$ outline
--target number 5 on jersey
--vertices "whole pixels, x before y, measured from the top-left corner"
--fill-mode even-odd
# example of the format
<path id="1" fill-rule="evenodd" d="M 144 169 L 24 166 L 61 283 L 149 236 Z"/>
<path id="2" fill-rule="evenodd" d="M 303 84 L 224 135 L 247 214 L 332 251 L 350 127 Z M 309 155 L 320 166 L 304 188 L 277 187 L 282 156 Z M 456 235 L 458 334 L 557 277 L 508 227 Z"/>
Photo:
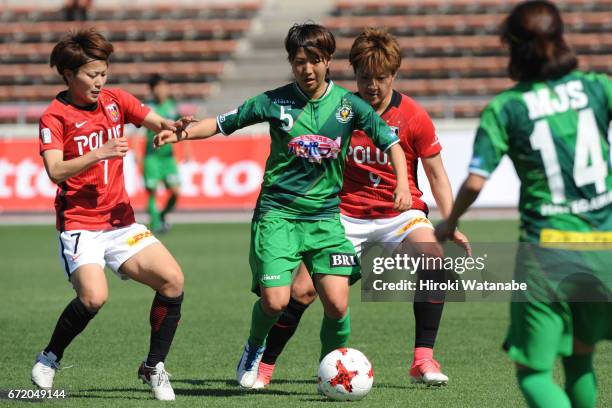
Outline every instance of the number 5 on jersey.
<path id="1" fill-rule="evenodd" d="M 290 113 L 285 112 L 285 107 L 281 105 L 280 108 L 280 119 L 283 124 L 281 126 L 282 130 L 288 132 L 292 129 L 294 122 L 293 118 Z M 290 107 L 289 110 L 291 109 Z"/>

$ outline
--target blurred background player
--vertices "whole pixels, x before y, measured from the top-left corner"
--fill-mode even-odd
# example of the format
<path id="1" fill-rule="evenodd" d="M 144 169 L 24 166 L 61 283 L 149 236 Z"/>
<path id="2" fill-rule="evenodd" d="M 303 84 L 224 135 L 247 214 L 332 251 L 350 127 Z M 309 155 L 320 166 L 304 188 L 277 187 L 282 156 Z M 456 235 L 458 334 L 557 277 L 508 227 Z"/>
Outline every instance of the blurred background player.
<path id="1" fill-rule="evenodd" d="M 516 297 L 511 305 L 511 320 L 505 344 L 509 357 L 516 363 L 519 386 L 530 407 L 594 407 L 596 402 L 596 383 L 592 362 L 595 343 L 603 339 L 612 339 L 612 303 L 570 302 L 540 295 L 555 292 L 552 276 L 542 274 L 549 257 L 569 259 L 570 273 L 576 273 L 588 263 L 588 274 L 610 284 L 610 256 L 605 260 L 599 259 L 601 251 L 576 251 L 547 249 L 560 243 L 581 242 L 607 244 L 612 242 L 612 205 L 609 198 L 612 191 L 612 177 L 609 156 L 608 128 L 612 115 L 612 85 L 607 75 L 578 71 L 576 56 L 564 40 L 562 19 L 556 5 L 545 0 L 519 3 L 506 19 L 501 29 L 501 39 L 510 48 L 509 76 L 519 83 L 495 97 L 482 112 L 474 146 L 469 176 L 462 185 L 448 220 L 436 227 L 436 234 L 442 239 L 450 237 L 460 218 L 475 200 L 504 155 L 510 156 L 521 182 L 520 212 L 521 218 L 521 235 L 515 275 L 528 283 L 529 291 Z M 565 391 L 554 382 L 552 370 L 557 356 L 562 356 L 565 375 Z M 556 263 L 556 269 L 569 267 Z M 577 206 L 584 202 L 596 205 Z M 589 289 L 594 293 L 598 288 L 593 286 Z"/>
<path id="2" fill-rule="evenodd" d="M 59 253 L 61 263 L 78 296 L 68 304 L 59 318 L 49 343 L 37 357 L 31 373 L 33 383 L 43 389 L 52 389 L 54 377 L 66 348 L 94 317 L 108 299 L 108 285 L 103 271 L 106 264 L 123 279 L 131 278 L 156 290 L 150 312 L 150 346 L 147 358 L 139 367 L 138 376 L 150 386 L 157 400 L 175 400 L 164 364 L 179 321 L 183 294 L 183 273 L 174 258 L 146 227 L 135 222 L 134 213 L 124 186 L 123 161 L 128 149 L 128 143 L 123 133 L 126 122 L 144 126 L 151 130 L 176 129 L 177 123 L 162 118 L 124 90 L 104 88 L 108 75 L 108 60 L 113 51 L 113 45 L 94 29 L 83 29 L 69 34 L 56 44 L 50 56 L 50 66 L 55 67 L 66 83 L 67 90 L 60 92 L 41 117 L 39 145 L 45 168 L 51 180 L 58 185 L 55 204 L 59 234 Z M 96 364 L 105 364 L 100 355 Z"/>
<path id="3" fill-rule="evenodd" d="M 162 233 L 167 231 L 169 227 L 166 217 L 175 207 L 180 191 L 180 176 L 172 145 L 166 145 L 156 149 L 153 145 L 153 140 L 156 133 L 147 128 L 144 150 L 143 171 L 145 187 L 148 195 L 147 210 L 149 217 L 150 228 L 156 233 Z M 160 74 L 154 74 L 149 80 L 149 86 L 153 99 L 146 104 L 160 116 L 175 120 L 180 118 L 176 101 L 171 97 L 169 83 Z M 169 191 L 169 196 L 162 210 L 158 211 L 156 203 L 157 187 L 161 181 Z M 184 144 L 186 160 L 189 156 L 188 144 Z"/>
<path id="4" fill-rule="evenodd" d="M 63 9 L 66 22 L 67 21 L 83 21 L 87 20 L 88 10 L 91 6 L 93 1 L 91 0 L 66 0 L 64 3 L 64 9 Z"/>
<path id="5" fill-rule="evenodd" d="M 396 39 L 383 29 L 367 29 L 356 38 L 351 48 L 349 60 L 355 72 L 359 96 L 369 103 L 380 116 L 397 134 L 408 164 L 409 183 L 412 199 L 410 211 L 400 212 L 393 208 L 393 192 L 396 180 L 385 153 L 378 149 L 362 131 L 357 130 L 353 133 L 345 170 L 344 184 L 341 193 L 341 220 L 348 238 L 355 246 L 357 253 L 361 257 L 363 245 L 369 242 L 406 243 L 404 249 L 414 256 L 442 256 L 442 250 L 435 239 L 432 223 L 427 219 L 428 207 L 421 199 L 422 193 L 417 187 L 416 172 L 419 158 L 423 165 L 440 213 L 445 217 L 449 215 L 453 198 L 449 181 L 440 155 L 441 147 L 431 119 L 425 110 L 412 99 L 394 90 L 393 83 L 401 63 L 401 52 Z M 254 388 L 263 388 L 270 382 L 277 358 L 295 331 L 306 308 L 315 300 L 316 294 L 308 271 L 302 263 L 292 286 L 292 295 L 288 306 L 270 332 Z M 439 364 L 433 357 L 433 349 L 443 310 L 443 297 L 429 301 L 417 298 L 413 305 L 415 321 L 415 339 L 413 359 L 410 374 L 413 381 L 434 385 L 445 385 L 449 378 L 441 372 Z M 453 239 L 469 250 L 469 245 L 465 236 L 456 230 Z M 431 280 L 440 271 L 422 271 Z"/>
<path id="6" fill-rule="evenodd" d="M 253 278 L 252 291 L 262 297 L 253 306 L 250 334 L 237 367 L 237 381 L 243 388 L 251 388 L 257 379 L 258 365 L 265 348 L 267 334 L 289 302 L 292 273 L 302 261 L 306 264 L 323 303 L 324 313 L 321 329 L 321 360 L 328 352 L 347 345 L 350 332 L 350 316 L 348 304 L 349 285 L 360 278 L 354 247 L 346 238 L 340 220 L 338 206 L 345 158 L 353 129 L 362 129 L 383 152 L 388 152 L 398 180 L 393 183 L 390 206 L 402 212 L 410 207 L 410 195 L 406 170 L 406 160 L 396 135 L 367 103 L 327 78 L 330 60 L 335 50 L 335 38 L 327 28 L 314 24 L 296 24 L 289 31 L 285 40 L 285 46 L 295 81 L 249 99 L 238 108 L 216 118 L 205 119 L 183 133 L 166 131 L 156 136 L 156 144 L 174 143 L 180 140 L 207 138 L 219 132 L 226 134 L 255 123 L 269 122 L 272 142 L 261 191 L 252 221 L 250 259 Z"/>

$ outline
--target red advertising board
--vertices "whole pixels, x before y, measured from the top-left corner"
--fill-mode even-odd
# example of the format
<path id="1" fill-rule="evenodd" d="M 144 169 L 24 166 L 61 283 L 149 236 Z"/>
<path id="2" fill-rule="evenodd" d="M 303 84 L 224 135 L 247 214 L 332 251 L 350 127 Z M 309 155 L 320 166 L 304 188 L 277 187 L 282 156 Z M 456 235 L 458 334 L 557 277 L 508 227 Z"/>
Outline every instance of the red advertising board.
<path id="1" fill-rule="evenodd" d="M 190 142 L 189 146 L 191 154 L 190 161 L 183 161 L 183 146 L 179 144 L 176 149 L 182 182 L 179 208 L 199 210 L 214 209 L 237 210 L 253 208 L 258 195 L 265 165 L 265 160 L 269 152 L 269 137 L 264 135 L 248 137 L 240 136 L 228 137 L 218 136 L 207 141 Z M 52 210 L 56 187 L 48 178 L 38 152 L 38 139 L 18 139 L 12 140 L 0 139 L 0 212 L 47 211 Z M 124 162 L 125 184 L 134 209 L 144 209 L 146 198 L 141 170 L 130 151 Z M 132 146 L 142 151 L 142 139 L 131 139 Z"/>

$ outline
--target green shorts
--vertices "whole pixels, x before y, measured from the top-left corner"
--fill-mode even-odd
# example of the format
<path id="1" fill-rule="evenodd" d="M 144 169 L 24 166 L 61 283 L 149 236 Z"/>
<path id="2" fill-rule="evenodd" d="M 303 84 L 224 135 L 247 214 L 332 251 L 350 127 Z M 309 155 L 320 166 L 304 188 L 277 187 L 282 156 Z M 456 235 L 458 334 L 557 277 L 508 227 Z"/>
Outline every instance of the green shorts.
<path id="1" fill-rule="evenodd" d="M 176 161 L 173 156 L 165 157 L 147 156 L 144 160 L 144 177 L 145 187 L 150 190 L 156 189 L 159 183 L 163 182 L 167 187 L 180 186 L 180 179 Z"/>
<path id="2" fill-rule="evenodd" d="M 349 276 L 351 285 L 362 277 L 354 247 L 346 237 L 344 229 L 338 215 L 333 218 L 321 220 L 295 220 L 273 217 L 266 217 L 253 221 L 251 227 L 250 262 L 252 274 L 252 291 L 258 295 L 260 286 L 271 287 L 290 286 L 292 281 L 292 273 L 303 260 L 311 274 L 328 274 Z"/>
<path id="3" fill-rule="evenodd" d="M 590 345 L 604 339 L 612 339 L 612 302 L 576 302 L 545 300 L 563 290 L 552 273 L 547 273 L 546 269 L 560 270 L 561 260 L 572 269 L 578 271 L 586 266 L 595 267 L 591 272 L 596 272 L 603 267 L 601 262 L 592 262 L 598 258 L 597 254 L 582 253 L 583 260 L 577 259 L 580 254 L 567 251 L 543 251 L 539 250 L 520 250 L 517 254 L 515 275 L 524 277 L 531 291 L 519 301 L 512 303 L 510 309 L 510 325 L 504 346 L 512 360 L 535 370 L 551 370 L 558 356 L 568 356 L 572 354 L 574 338 Z M 601 291 L 601 284 L 593 287 L 594 296 Z M 546 258 L 556 258 L 554 263 L 549 263 Z"/>

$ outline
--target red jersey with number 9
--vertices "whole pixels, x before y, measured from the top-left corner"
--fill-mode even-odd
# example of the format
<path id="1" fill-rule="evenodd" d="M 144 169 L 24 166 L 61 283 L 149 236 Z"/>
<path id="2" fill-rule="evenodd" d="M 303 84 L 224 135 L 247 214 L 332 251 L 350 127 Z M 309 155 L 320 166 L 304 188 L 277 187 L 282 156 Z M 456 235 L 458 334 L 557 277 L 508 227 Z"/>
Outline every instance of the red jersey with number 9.
<path id="1" fill-rule="evenodd" d="M 342 213 L 350 217 L 364 219 L 392 218 L 400 213 L 393 208 L 396 179 L 388 155 L 376 147 L 363 131 L 357 130 L 353 132 L 346 163 L 343 188 L 340 194 L 341 202 L 340 208 Z M 412 208 L 428 212 L 427 206 L 420 198 L 422 194 L 418 187 L 417 173 L 418 159 L 433 156 L 442 150 L 431 119 L 425 110 L 412 99 L 394 90 L 391 101 L 381 117 L 396 133 L 400 140 L 400 144 L 406 155 L 409 183 L 412 199 Z"/>
<path id="2" fill-rule="evenodd" d="M 43 114 L 39 123 L 39 140 L 40 154 L 48 150 L 62 150 L 64 161 L 74 159 L 100 147 L 111 139 L 123 136 L 125 123 L 140 125 L 150 110 L 131 94 L 119 89 L 102 89 L 97 103 L 85 108 L 72 105 L 65 99 L 65 92 L 60 93 Z M 82 229 L 87 230 L 104 230 L 126 226 L 135 222 L 134 213 L 124 186 L 123 159 L 119 157 L 98 162 L 58 185 L 55 201 L 55 207 L 57 216 L 56 227 L 61 231 Z"/>

